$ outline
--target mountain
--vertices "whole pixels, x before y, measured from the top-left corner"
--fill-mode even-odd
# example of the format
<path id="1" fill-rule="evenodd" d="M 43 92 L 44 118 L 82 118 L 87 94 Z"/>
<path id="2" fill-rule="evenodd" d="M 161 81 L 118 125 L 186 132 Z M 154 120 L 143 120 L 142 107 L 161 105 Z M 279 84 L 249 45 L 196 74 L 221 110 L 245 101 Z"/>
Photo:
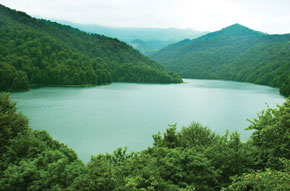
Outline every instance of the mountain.
<path id="1" fill-rule="evenodd" d="M 178 83 L 182 81 L 178 75 L 164 69 L 164 67 L 144 56 L 130 46 L 116 39 L 109 38 L 102 35 L 86 33 L 74 28 L 53 22 L 33 18 L 23 12 L 19 12 L 0 5 L 0 89 L 28 89 L 30 84 L 47 85 L 72 85 L 95 84 L 103 84 L 120 81 L 125 82 L 167 83 Z"/>
<path id="2" fill-rule="evenodd" d="M 77 28 L 84 31 L 92 33 L 96 33 L 110 37 L 114 38 L 118 38 L 119 40 L 126 41 L 131 41 L 137 39 L 139 39 L 145 41 L 155 40 L 166 41 L 178 41 L 182 40 L 186 38 L 195 38 L 201 34 L 205 34 L 202 32 L 190 29 L 167 28 L 141 28 L 119 27 L 109 27 L 97 25 L 92 25 L 78 24 L 66 21 L 57 21 L 57 22 Z"/>
<path id="3" fill-rule="evenodd" d="M 171 44 L 178 42 L 179 41 L 170 41 L 154 40 L 150 40 L 146 41 L 139 39 L 133 39 L 135 40 L 125 42 L 128 44 L 139 51 L 143 54 L 147 56 L 148 56 Z"/>
<path id="4" fill-rule="evenodd" d="M 213 32 L 193 40 L 184 40 L 175 44 L 170 45 L 151 55 L 150 57 L 164 65 L 168 69 L 179 73 L 186 78 L 211 79 L 232 80 L 237 81 L 248 82 L 279 87 L 281 94 L 288 96 L 290 93 L 290 34 L 278 35 L 271 35 L 253 30 L 238 24 L 235 24 L 216 32 Z"/>
<path id="5" fill-rule="evenodd" d="M 70 22 L 64 21 L 57 21 L 59 22 L 79 29 L 91 33 L 95 33 L 118 39 L 127 43 L 146 55 L 148 55 L 168 45 L 188 38 L 191 39 L 196 38 L 202 35 L 206 34 L 206 32 L 202 32 L 190 29 L 166 28 L 133 28 L 109 27 L 97 25 L 90 25 L 78 24 Z"/>
<path id="6" fill-rule="evenodd" d="M 164 47 L 169 46 L 167 45 L 175 43 L 178 41 L 168 41 L 154 40 L 150 40 L 146 41 L 138 39 L 135 39 L 135 40 L 127 42 L 130 45 L 134 48 L 138 50 L 143 54 L 148 56 L 161 49 Z"/>

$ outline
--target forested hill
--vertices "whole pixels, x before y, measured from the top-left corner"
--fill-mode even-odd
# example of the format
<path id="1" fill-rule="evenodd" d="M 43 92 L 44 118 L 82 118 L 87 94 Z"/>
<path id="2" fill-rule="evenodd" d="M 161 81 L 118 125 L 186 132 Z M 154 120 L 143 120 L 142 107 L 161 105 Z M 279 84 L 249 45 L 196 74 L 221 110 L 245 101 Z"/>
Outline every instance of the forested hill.
<path id="1" fill-rule="evenodd" d="M 0 5 L 0 89 L 28 89 L 30 84 L 53 85 L 69 85 L 98 84 L 111 83 L 112 81 L 133 82 L 160 83 L 178 83 L 182 81 L 179 75 L 166 71 L 164 67 L 144 56 L 126 44 L 114 39 L 95 34 L 88 34 L 77 29 L 52 22 L 33 18 L 22 12 L 12 10 L 4 6 Z"/>
<path id="2" fill-rule="evenodd" d="M 193 40 L 185 40 L 162 49 L 150 57 L 163 64 L 166 68 L 179 73 L 184 77 L 188 78 L 209 79 L 217 79 L 241 81 L 273 86 L 274 87 L 280 87 L 280 93 L 288 97 L 290 93 L 290 34 L 280 35 L 269 35 L 261 32 L 255 31 L 238 24 L 235 24 L 216 32 L 213 32 Z"/>

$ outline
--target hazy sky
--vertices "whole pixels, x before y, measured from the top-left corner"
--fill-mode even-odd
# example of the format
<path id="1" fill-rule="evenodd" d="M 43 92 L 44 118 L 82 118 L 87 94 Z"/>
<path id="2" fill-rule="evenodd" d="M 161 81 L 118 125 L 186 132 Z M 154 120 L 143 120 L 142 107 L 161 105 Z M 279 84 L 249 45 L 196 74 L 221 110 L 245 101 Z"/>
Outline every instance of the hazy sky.
<path id="1" fill-rule="evenodd" d="M 232 24 L 237 23 L 247 26 L 253 29 L 269 33 L 290 33 L 290 0 L 0 0 L 0 3 L 14 9 L 23 11 L 33 16 L 44 18 L 69 21 L 76 23 L 105 25 L 106 26 L 131 27 L 163 27 L 190 28 L 202 31 L 213 31 L 218 30 Z"/>

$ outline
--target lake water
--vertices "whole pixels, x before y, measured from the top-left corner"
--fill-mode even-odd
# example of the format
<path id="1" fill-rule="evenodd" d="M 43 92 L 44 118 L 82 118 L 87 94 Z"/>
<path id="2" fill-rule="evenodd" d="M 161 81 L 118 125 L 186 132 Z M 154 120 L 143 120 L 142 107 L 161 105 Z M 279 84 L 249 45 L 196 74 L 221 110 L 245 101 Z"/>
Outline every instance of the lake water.
<path id="1" fill-rule="evenodd" d="M 48 87 L 36 89 L 26 92 L 12 93 L 11 98 L 18 103 L 18 107 L 30 120 L 30 126 L 34 129 L 47 130 L 51 136 L 74 149 L 82 160 L 86 162 L 90 160 L 90 156 L 107 152 L 111 152 L 117 148 L 127 146 L 129 151 L 139 151 L 153 144 L 152 135 L 159 131 L 164 132 L 169 124 L 177 123 L 178 129 L 196 120 L 219 134 L 224 134 L 227 129 L 231 132 L 238 131 L 241 135 L 242 140 L 246 140 L 252 133 L 244 130 L 250 123 L 246 120 L 255 118 L 258 111 L 267 108 L 266 102 L 271 108 L 286 101 L 279 93 L 279 89 L 246 83 L 211 80 L 194 80 L 184 79 L 186 83 L 163 85 L 124 83 L 114 83 L 110 85 L 93 87 Z"/>

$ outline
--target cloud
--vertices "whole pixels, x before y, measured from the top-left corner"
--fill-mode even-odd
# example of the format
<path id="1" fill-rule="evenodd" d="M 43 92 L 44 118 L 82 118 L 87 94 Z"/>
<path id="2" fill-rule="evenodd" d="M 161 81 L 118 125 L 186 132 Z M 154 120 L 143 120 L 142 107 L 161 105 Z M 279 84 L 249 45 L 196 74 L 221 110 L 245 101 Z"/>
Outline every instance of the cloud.
<path id="1" fill-rule="evenodd" d="M 163 27 L 192 28 L 197 30 L 208 31 L 214 31 L 235 23 L 239 23 L 260 31 L 271 33 L 290 33 L 290 0 L 195 0 L 81 0 L 83 1 L 70 0 L 0 0 L 0 3 L 12 8 L 26 12 L 31 15 L 44 18 L 69 21 L 77 23 L 106 25 L 107 26 L 130 27 Z"/>

